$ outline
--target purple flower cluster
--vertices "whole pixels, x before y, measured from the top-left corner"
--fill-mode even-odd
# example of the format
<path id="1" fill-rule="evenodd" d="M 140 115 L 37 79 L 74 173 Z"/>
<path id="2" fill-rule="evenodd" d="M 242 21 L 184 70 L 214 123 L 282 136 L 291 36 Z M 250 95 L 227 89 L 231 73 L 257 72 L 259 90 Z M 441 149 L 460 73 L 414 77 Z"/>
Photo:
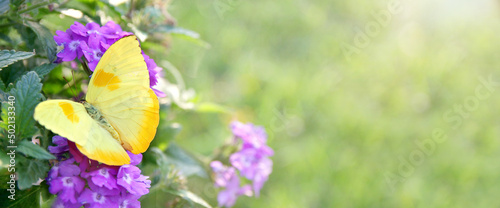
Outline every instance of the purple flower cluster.
<path id="1" fill-rule="evenodd" d="M 267 181 L 268 177 L 272 171 L 272 160 L 268 158 L 274 154 L 273 150 L 266 144 L 267 138 L 264 128 L 249 123 L 245 124 L 235 121 L 230 125 L 235 139 L 235 143 L 242 143 L 241 149 L 229 156 L 231 167 L 227 167 L 219 161 L 213 161 L 210 165 L 215 175 L 215 187 L 226 188 L 219 193 L 218 198 L 219 206 L 224 206 L 229 207 L 233 206 L 238 196 L 245 195 L 250 196 L 254 194 L 258 197 L 263 184 Z M 238 174 L 253 182 L 251 185 L 240 186 L 240 179 Z"/>
<path id="2" fill-rule="evenodd" d="M 141 175 L 141 170 L 135 166 L 142 161 L 142 154 L 133 154 L 128 152 L 131 159 L 131 164 L 120 166 L 112 166 L 100 164 L 96 161 L 91 160 L 78 151 L 75 144 L 60 136 L 53 136 L 53 143 L 58 146 L 50 146 L 49 151 L 59 157 L 59 162 L 50 169 L 47 179 L 49 187 L 49 192 L 58 196 L 52 207 L 79 207 L 83 206 L 88 207 L 118 207 L 122 208 L 131 207 L 140 207 L 140 203 L 138 199 L 149 192 L 151 182 L 147 176 Z"/>
<path id="3" fill-rule="evenodd" d="M 72 61 L 76 59 L 76 58 L 81 61 L 83 56 L 88 63 L 89 69 L 93 72 L 100 59 L 107 49 L 115 42 L 121 38 L 128 35 L 132 35 L 132 33 L 124 31 L 120 26 L 112 21 L 109 21 L 102 27 L 98 24 L 94 22 L 89 23 L 84 26 L 83 24 L 76 22 L 65 31 L 56 31 L 56 35 L 54 37 L 55 42 L 59 45 L 65 47 L 57 55 L 60 61 L 66 61 L 64 62 Z M 152 87 L 157 85 L 157 80 L 160 75 L 160 73 L 163 69 L 157 66 L 153 59 L 151 59 L 143 53 L 142 53 L 148 68 L 150 79 L 150 86 L 155 92 L 157 96 L 164 97 L 164 93 Z"/>

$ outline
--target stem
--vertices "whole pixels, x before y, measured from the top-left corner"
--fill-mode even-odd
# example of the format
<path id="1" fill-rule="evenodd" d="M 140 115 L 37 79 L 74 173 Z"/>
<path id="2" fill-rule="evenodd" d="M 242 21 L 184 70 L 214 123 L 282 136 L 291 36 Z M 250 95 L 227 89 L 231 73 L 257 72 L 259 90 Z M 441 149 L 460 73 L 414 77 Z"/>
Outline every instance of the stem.
<path id="1" fill-rule="evenodd" d="M 132 18 L 132 13 L 135 8 L 135 4 L 134 0 L 131 0 L 130 3 L 130 7 L 128 13 L 126 15 L 127 18 L 130 19 Z"/>
<path id="2" fill-rule="evenodd" d="M 84 57 L 82 57 L 82 61 L 81 63 L 84 70 L 88 76 L 91 76 L 92 75 L 92 71 L 89 69 L 86 58 Z"/>
<path id="3" fill-rule="evenodd" d="M 18 13 L 21 14 L 32 10 L 37 9 L 41 7 L 46 6 L 54 2 L 50 1 L 46 1 L 48 2 L 42 2 L 42 3 L 30 6 L 22 10 L 19 10 Z"/>
<path id="4" fill-rule="evenodd" d="M 24 17 L 21 19 L 33 22 L 39 22 L 36 20 L 31 18 L 25 17 Z"/>

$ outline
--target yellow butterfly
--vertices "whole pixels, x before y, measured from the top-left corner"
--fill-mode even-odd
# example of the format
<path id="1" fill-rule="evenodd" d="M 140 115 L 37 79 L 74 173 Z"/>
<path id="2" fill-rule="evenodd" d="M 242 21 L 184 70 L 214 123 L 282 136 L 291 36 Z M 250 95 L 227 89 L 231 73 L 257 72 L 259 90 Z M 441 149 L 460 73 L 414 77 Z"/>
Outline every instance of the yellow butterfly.
<path id="1" fill-rule="evenodd" d="M 145 152 L 154 138 L 159 121 L 159 105 L 157 97 L 149 85 L 149 73 L 140 48 L 138 40 L 135 36 L 128 36 L 120 39 L 110 46 L 100 59 L 90 80 L 85 100 L 81 103 L 65 100 L 48 100 L 40 103 L 35 109 L 34 118 L 48 129 L 74 142 L 79 150 L 89 158 L 110 165 L 122 165 L 130 163 L 130 158 L 125 150 L 136 154 Z"/>

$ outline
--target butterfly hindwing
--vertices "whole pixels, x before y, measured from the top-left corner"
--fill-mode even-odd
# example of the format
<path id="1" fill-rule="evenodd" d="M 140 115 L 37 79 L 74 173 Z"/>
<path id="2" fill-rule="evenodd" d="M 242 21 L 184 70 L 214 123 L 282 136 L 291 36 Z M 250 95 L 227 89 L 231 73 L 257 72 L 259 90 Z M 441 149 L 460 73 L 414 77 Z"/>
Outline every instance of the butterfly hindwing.
<path id="1" fill-rule="evenodd" d="M 129 164 L 130 162 L 130 158 L 119 142 L 114 138 L 111 135 L 108 131 L 97 124 L 97 122 L 93 122 L 96 124 L 92 125 L 89 134 L 89 139 L 85 145 L 81 145 L 77 144 L 77 148 L 85 155 L 91 159 L 110 165 L 116 165 L 114 166 Z"/>
<path id="2" fill-rule="evenodd" d="M 48 129 L 76 143 L 81 152 L 91 159 L 96 160 L 111 165 L 121 165 L 130 163 L 130 159 L 128 155 L 117 140 L 111 136 L 109 132 L 98 124 L 95 120 L 91 118 L 82 104 L 66 100 L 49 100 L 41 103 L 35 108 L 34 118 Z"/>
<path id="3" fill-rule="evenodd" d="M 117 98 L 111 101 L 103 102 L 98 105 L 103 114 L 119 134 L 124 147 L 125 148 L 135 154 L 141 153 L 147 150 L 156 133 L 156 129 L 159 121 L 159 106 L 157 98 L 154 92 L 149 88 L 138 88 L 133 91 L 128 91 L 127 100 Z"/>

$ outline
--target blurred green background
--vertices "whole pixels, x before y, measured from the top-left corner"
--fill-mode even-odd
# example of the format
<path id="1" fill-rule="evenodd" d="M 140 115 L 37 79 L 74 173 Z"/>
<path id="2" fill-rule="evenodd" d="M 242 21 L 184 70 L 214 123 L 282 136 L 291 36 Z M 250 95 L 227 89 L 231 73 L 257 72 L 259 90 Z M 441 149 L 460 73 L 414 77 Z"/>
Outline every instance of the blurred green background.
<path id="1" fill-rule="evenodd" d="M 234 114 L 197 114 L 189 112 L 175 120 L 185 126 L 177 140 L 182 147 L 207 156 L 230 136 L 228 125 L 232 118 L 263 125 L 269 133 L 269 144 L 275 150 L 274 169 L 259 198 L 240 197 L 234 207 L 499 207 L 500 163 L 499 119 L 495 109 L 500 103 L 499 84 L 487 91 L 480 78 L 500 81 L 498 66 L 500 42 L 495 38 L 500 30 L 499 1 L 488 0 L 472 1 L 459 0 L 423 1 L 315 1 L 293 0 L 266 1 L 214 0 L 185 0 L 172 2 L 169 11 L 181 26 L 200 33 L 202 38 L 212 46 L 207 49 L 182 39 L 173 39 L 166 58 L 182 72 L 187 87 L 193 88 L 201 99 L 233 107 Z M 443 131 L 447 139 L 439 144 L 434 141 L 432 135 L 435 129 Z M 214 192 L 202 188 L 194 191 L 204 198 L 215 198 Z M 418 143 L 426 142 L 428 154 L 424 154 Z M 461 115 L 455 105 L 469 105 Z M 483 95 L 480 100 L 477 95 L 477 87 Z M 399 10 L 391 10 L 392 6 L 398 4 Z M 388 13 L 384 21 L 377 19 Z"/>

